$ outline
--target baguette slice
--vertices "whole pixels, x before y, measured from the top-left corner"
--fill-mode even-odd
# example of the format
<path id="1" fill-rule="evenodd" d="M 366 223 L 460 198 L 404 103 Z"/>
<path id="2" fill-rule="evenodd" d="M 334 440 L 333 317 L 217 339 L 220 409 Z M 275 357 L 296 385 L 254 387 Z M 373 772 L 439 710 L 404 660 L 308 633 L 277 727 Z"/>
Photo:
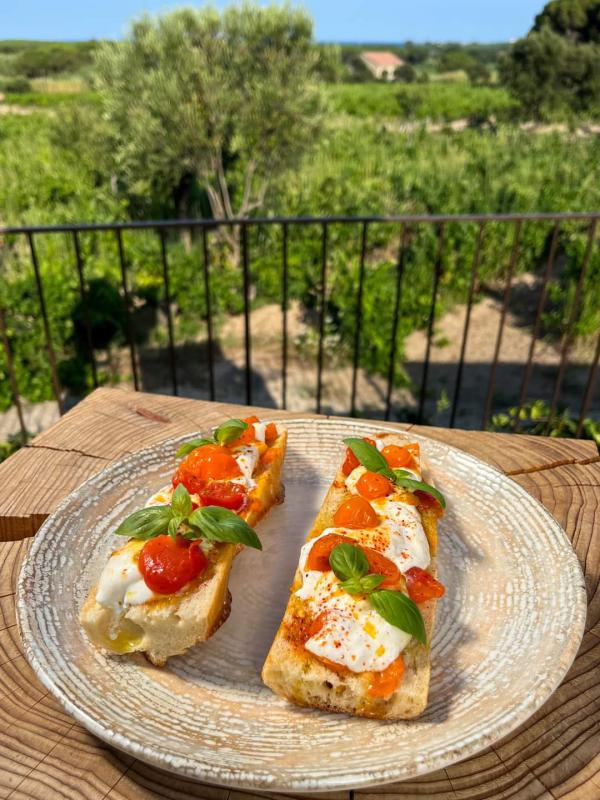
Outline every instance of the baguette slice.
<path id="1" fill-rule="evenodd" d="M 267 657 L 262 672 L 263 682 L 276 693 L 296 705 L 380 719 L 396 720 L 413 718 L 422 713 L 427 704 L 430 670 L 430 648 L 412 639 L 402 653 L 405 670 L 397 690 L 388 698 L 369 696 L 364 673 L 333 670 L 310 653 L 298 640 L 298 633 L 309 621 L 311 615 L 306 602 L 293 594 L 302 584 L 302 574 L 298 568 L 291 589 L 291 596 L 283 619 Z M 345 482 L 346 478 L 340 467 L 324 501 L 306 541 L 318 537 L 326 528 L 333 527 L 333 515 L 348 492 Z M 421 519 L 429 544 L 431 561 L 426 571 L 436 577 L 437 515 L 432 509 L 421 512 Z M 430 600 L 419 605 L 429 643 L 433 632 L 436 601 Z M 384 444 L 409 445 L 410 439 L 396 434 L 377 434 Z"/>
<path id="2" fill-rule="evenodd" d="M 207 552 L 209 566 L 201 576 L 173 595 L 161 595 L 144 603 L 128 606 L 119 614 L 110 606 L 100 604 L 96 598 L 98 586 L 92 588 L 80 612 L 80 623 L 94 644 L 101 648 L 117 654 L 143 652 L 154 665 L 163 666 L 169 657 L 180 654 L 198 643 L 207 640 L 225 622 L 230 613 L 231 597 L 228 588 L 229 575 L 234 557 L 244 548 L 242 544 L 214 543 Z M 249 505 L 240 516 L 253 528 L 275 504 L 282 502 L 284 493 L 281 477 L 288 433 L 278 425 L 278 437 L 271 446 L 273 458 L 266 467 L 258 467 L 253 476 L 257 486 L 249 493 Z M 133 560 L 144 545 L 144 541 L 130 540 L 112 555 L 122 554 L 125 561 Z"/>

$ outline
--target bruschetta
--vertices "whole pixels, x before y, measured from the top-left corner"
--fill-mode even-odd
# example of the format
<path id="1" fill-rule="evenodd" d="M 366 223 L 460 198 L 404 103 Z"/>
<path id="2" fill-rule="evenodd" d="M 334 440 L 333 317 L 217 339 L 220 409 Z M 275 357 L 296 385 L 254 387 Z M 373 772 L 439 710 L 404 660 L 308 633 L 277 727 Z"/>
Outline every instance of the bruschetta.
<path id="1" fill-rule="evenodd" d="M 94 644 L 113 653 L 143 652 L 152 663 L 161 667 L 168 659 L 209 638 L 229 616 L 231 598 L 228 589 L 228 580 L 233 558 L 245 545 L 260 548 L 260 542 L 253 528 L 273 505 L 283 501 L 282 471 L 287 435 L 283 426 L 259 421 L 256 416 L 243 420 L 230 420 L 217 428 L 212 438 L 195 439 L 183 445 L 176 455 L 183 457 L 170 483 L 149 498 L 146 507 L 130 515 L 115 532 L 129 540 L 112 554 L 101 573 L 98 583 L 90 592 L 80 612 L 80 622 Z"/>
<path id="2" fill-rule="evenodd" d="M 437 524 L 446 504 L 442 495 L 422 479 L 419 446 L 399 434 L 379 434 L 371 439 L 347 439 L 347 455 L 329 490 L 301 553 L 285 614 L 262 670 L 263 682 L 277 694 L 298 705 L 374 718 L 395 720 L 416 717 L 427 705 L 430 668 L 430 646 L 436 602 L 445 592 L 436 575 Z"/>

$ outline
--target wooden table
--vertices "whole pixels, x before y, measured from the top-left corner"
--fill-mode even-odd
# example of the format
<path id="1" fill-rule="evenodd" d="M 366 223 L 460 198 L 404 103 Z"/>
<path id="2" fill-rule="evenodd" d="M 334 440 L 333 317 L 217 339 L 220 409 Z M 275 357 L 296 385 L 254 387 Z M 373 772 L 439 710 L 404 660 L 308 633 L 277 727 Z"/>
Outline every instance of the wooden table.
<path id="1" fill-rule="evenodd" d="M 56 424 L 0 466 L 0 745 L 0 797 L 15 800 L 70 798 L 125 800 L 136 798 L 208 798 L 219 800 L 251 797 L 247 793 L 197 784 L 160 771 L 104 745 L 71 719 L 37 681 L 25 659 L 15 623 L 14 592 L 19 566 L 31 537 L 61 498 L 111 461 L 173 435 L 196 431 L 224 418 L 247 415 L 250 409 L 229 405 L 100 388 Z M 599 800 L 600 788 L 600 532 L 594 531 L 600 518 L 600 458 L 592 442 L 414 427 L 416 431 L 457 446 L 502 469 L 545 505 L 567 531 L 585 572 L 590 605 L 586 631 L 578 657 L 559 689 L 530 721 L 488 750 L 462 763 L 418 779 L 358 792 L 340 792 L 330 797 L 361 800 L 377 795 L 392 798 L 434 798 L 438 800 L 565 798 L 572 800 Z M 286 413 L 269 410 L 262 413 L 269 418 L 284 418 Z"/>

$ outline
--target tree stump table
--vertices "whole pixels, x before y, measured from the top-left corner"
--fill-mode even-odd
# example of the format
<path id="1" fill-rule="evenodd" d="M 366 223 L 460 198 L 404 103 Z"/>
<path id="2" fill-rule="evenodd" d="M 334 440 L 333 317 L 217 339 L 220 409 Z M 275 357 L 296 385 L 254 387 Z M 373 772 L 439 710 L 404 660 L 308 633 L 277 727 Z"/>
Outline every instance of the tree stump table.
<path id="1" fill-rule="evenodd" d="M 14 594 L 20 564 L 27 551 L 29 539 L 64 496 L 112 461 L 172 436 L 194 432 L 230 416 L 245 416 L 254 411 L 274 419 L 303 415 L 111 389 L 98 389 L 50 428 L 0 465 L 0 719 L 3 730 L 0 739 L 0 797 L 15 800 L 74 798 L 118 800 L 205 798 L 212 800 L 237 800 L 258 795 L 199 784 L 150 767 L 103 744 L 70 718 L 36 679 L 24 656 L 16 625 Z M 586 630 L 578 656 L 558 690 L 532 718 L 512 734 L 471 759 L 420 778 L 362 791 L 333 793 L 327 796 L 346 800 L 430 798 L 437 800 L 543 800 L 598 800 L 600 796 L 600 542 L 600 457 L 592 442 L 397 425 L 456 446 L 504 471 L 546 506 L 568 533 L 585 573 L 589 604 Z"/>

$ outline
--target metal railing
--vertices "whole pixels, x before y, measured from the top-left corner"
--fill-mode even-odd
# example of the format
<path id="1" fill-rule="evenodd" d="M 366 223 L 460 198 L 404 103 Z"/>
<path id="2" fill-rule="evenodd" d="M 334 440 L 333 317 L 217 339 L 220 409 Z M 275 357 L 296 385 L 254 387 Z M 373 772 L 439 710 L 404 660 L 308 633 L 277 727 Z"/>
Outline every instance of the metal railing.
<path id="1" fill-rule="evenodd" d="M 438 298 L 447 244 L 446 230 L 450 224 L 475 224 L 476 234 L 459 356 L 455 374 L 449 423 L 453 428 L 460 405 L 466 352 L 486 226 L 493 222 L 512 227 L 512 243 L 506 267 L 499 320 L 487 384 L 482 394 L 481 428 L 487 428 L 493 409 L 499 360 L 524 226 L 533 223 L 547 224 L 551 238 L 538 296 L 527 360 L 524 366 L 518 397 L 519 410 L 526 404 L 549 286 L 554 271 L 561 226 L 571 222 L 587 226 L 586 248 L 579 270 L 575 294 L 564 330 L 551 401 L 551 416 L 558 409 L 588 269 L 595 244 L 600 213 L 572 213 L 497 214 L 303 217 L 299 218 L 277 217 L 223 220 L 178 220 L 7 227 L 0 230 L 0 242 L 19 239 L 26 241 L 34 276 L 53 390 L 61 414 L 65 410 L 37 246 L 39 238 L 65 234 L 71 238 L 79 293 L 84 314 L 86 346 L 94 387 L 99 383 L 96 355 L 93 343 L 85 265 L 80 238 L 85 233 L 104 232 L 115 237 L 120 273 L 120 288 L 126 320 L 125 333 L 134 390 L 140 389 L 127 257 L 123 240 L 123 231 L 155 231 L 159 241 L 168 343 L 169 374 L 173 394 L 178 395 L 177 348 L 173 324 L 168 232 L 184 229 L 200 234 L 202 262 L 197 266 L 205 297 L 207 344 L 206 366 L 209 399 L 216 398 L 214 314 L 211 305 L 211 237 L 222 228 L 234 228 L 239 236 L 239 265 L 243 294 L 243 318 L 245 403 L 252 404 L 251 269 L 248 241 L 250 230 L 263 226 L 278 226 L 281 234 L 280 270 L 281 288 L 281 407 L 288 406 L 289 231 L 300 226 L 315 226 L 320 232 L 320 277 L 318 287 L 317 331 L 318 335 L 315 370 L 315 412 L 321 412 L 323 405 L 323 381 L 331 226 L 359 226 L 360 241 L 356 295 L 356 323 L 352 345 L 352 371 L 349 412 L 357 414 L 357 386 L 363 326 L 363 298 L 370 226 L 389 226 L 399 236 L 394 285 L 390 286 L 392 317 L 383 417 L 387 420 L 394 415 L 393 398 L 399 324 L 401 318 L 408 238 L 416 226 L 433 226 L 437 237 L 436 254 L 432 268 L 432 285 L 426 329 L 426 348 L 417 395 L 416 421 L 424 420 Z M 0 307 L 0 341 L 3 347 L 10 389 L 23 434 L 25 429 L 17 378 L 7 327 L 10 309 Z M 588 371 L 578 415 L 577 436 L 581 436 L 583 423 L 591 404 L 600 356 L 600 334 Z"/>

